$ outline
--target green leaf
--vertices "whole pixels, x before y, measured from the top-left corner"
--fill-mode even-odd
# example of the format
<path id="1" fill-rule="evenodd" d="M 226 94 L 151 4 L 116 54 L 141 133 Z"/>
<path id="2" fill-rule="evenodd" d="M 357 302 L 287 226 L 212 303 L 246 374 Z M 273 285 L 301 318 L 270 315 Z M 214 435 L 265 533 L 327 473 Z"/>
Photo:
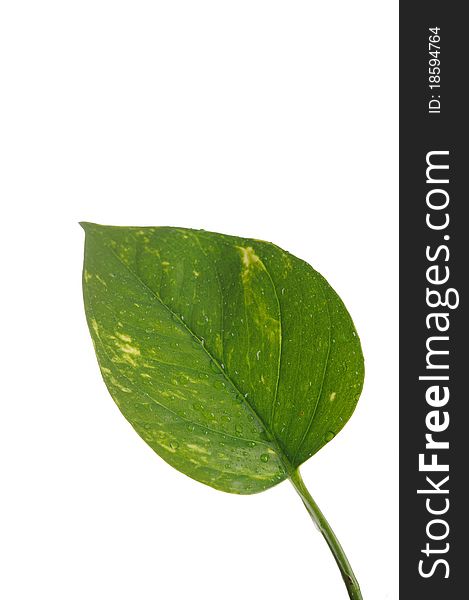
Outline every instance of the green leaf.
<path id="1" fill-rule="evenodd" d="M 103 378 L 119 409 L 142 438 L 169 464 L 192 478 L 223 491 L 242 494 L 260 492 L 293 475 L 296 468 L 331 440 L 343 427 L 354 410 L 362 388 L 364 373 L 362 351 L 352 320 L 339 297 L 322 276 L 308 264 L 268 242 L 194 230 L 168 227 L 113 227 L 84 223 L 86 238 L 83 283 L 86 314 Z"/>

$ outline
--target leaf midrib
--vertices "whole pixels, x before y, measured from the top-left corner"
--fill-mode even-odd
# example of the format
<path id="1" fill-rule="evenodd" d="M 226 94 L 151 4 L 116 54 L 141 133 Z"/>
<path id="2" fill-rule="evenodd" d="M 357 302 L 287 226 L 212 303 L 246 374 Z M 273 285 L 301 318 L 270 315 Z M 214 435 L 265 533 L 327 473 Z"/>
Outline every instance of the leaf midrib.
<path id="1" fill-rule="evenodd" d="M 282 339 L 283 332 L 282 323 L 282 313 L 280 299 L 274 282 L 269 270 L 262 259 L 258 257 L 259 262 L 267 276 L 271 284 L 276 301 L 279 319 L 279 354 L 277 364 L 277 373 L 274 394 L 270 418 L 270 424 L 267 428 L 275 440 L 277 445 L 280 445 L 273 432 L 274 417 L 275 413 L 278 395 L 278 391 L 280 382 L 281 366 L 283 346 Z M 219 240 L 225 245 L 232 249 L 232 245 L 224 239 Z M 204 234 L 210 238 L 210 232 L 199 231 L 204 238 Z M 194 234 L 194 235 L 203 251 L 203 247 L 198 237 Z M 246 323 L 248 322 L 246 308 L 246 303 L 245 305 L 245 313 Z M 249 372 L 250 370 L 249 357 L 247 357 L 249 366 Z M 218 279 L 218 274 L 215 268 L 216 275 Z M 263 424 L 262 418 L 260 419 Z"/>
<path id="2" fill-rule="evenodd" d="M 225 370 L 221 366 L 218 361 L 208 350 L 201 340 L 183 320 L 166 304 L 162 300 L 157 293 L 152 290 L 129 266 L 124 263 L 116 252 L 110 247 L 104 244 L 105 249 L 112 254 L 115 258 L 139 283 L 147 292 L 161 304 L 162 307 L 170 313 L 173 319 L 183 326 L 186 330 L 199 344 L 202 349 L 213 362 L 227 381 L 241 397 L 243 402 L 249 409 L 264 428 L 284 469 L 287 476 L 290 476 L 294 469 L 288 458 L 282 450 L 278 441 L 268 425 L 263 420 L 234 382 Z"/>

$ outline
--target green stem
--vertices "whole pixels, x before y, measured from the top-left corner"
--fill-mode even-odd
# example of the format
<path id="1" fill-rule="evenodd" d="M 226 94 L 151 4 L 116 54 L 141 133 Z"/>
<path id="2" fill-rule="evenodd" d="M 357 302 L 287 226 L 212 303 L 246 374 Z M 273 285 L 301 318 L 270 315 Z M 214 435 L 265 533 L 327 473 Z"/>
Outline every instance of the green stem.
<path id="1" fill-rule="evenodd" d="M 351 600 L 363 600 L 358 582 L 354 574 L 350 564 L 338 540 L 326 519 L 306 487 L 300 473 L 297 468 L 289 478 L 303 502 L 312 519 L 324 537 L 333 555 L 341 573 Z"/>

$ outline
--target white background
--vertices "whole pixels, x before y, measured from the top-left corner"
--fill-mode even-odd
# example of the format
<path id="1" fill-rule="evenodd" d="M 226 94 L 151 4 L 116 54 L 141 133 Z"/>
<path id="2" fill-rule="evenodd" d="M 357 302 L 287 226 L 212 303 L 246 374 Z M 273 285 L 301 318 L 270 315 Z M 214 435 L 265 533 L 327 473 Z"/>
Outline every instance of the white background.
<path id="1" fill-rule="evenodd" d="M 397 574 L 397 1 L 219 1 L 2 1 L 0 11 L 2 308 L 1 471 L 0 596 L 6 600 L 255 599 L 309 598 L 343 600 L 348 596 L 330 553 L 288 481 L 261 495 L 242 497 L 220 493 L 179 474 L 156 456 L 123 419 L 101 381 L 84 318 L 81 295 L 82 232 L 78 220 L 127 225 L 177 225 L 267 239 L 307 260 L 325 275 L 346 302 L 362 340 L 367 366 L 366 386 L 354 416 L 341 434 L 302 467 L 303 477 L 343 544 L 360 581 L 365 600 L 397 599 Z"/>

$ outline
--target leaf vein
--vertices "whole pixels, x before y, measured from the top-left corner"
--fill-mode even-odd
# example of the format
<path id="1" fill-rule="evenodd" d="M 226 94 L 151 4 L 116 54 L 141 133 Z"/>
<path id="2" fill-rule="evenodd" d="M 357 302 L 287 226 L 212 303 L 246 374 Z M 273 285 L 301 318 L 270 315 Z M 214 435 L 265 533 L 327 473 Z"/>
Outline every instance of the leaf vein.
<path id="1" fill-rule="evenodd" d="M 105 246 L 107 250 L 131 275 L 146 290 L 147 294 L 157 300 L 165 310 L 167 310 L 175 320 L 179 322 L 187 331 L 200 345 L 203 350 L 218 368 L 220 372 L 238 394 L 242 397 L 243 401 L 251 411 L 260 424 L 265 428 L 267 434 L 270 439 L 270 447 L 274 446 L 274 449 L 287 474 L 293 470 L 289 460 L 279 446 L 278 442 L 269 427 L 262 419 L 252 405 L 248 401 L 233 381 L 219 363 L 212 355 L 207 348 L 198 337 L 180 317 L 167 305 L 161 299 L 153 290 L 146 285 L 144 281 L 124 263 L 116 252 L 112 248 Z M 236 439 L 236 436 L 231 436 Z"/>

